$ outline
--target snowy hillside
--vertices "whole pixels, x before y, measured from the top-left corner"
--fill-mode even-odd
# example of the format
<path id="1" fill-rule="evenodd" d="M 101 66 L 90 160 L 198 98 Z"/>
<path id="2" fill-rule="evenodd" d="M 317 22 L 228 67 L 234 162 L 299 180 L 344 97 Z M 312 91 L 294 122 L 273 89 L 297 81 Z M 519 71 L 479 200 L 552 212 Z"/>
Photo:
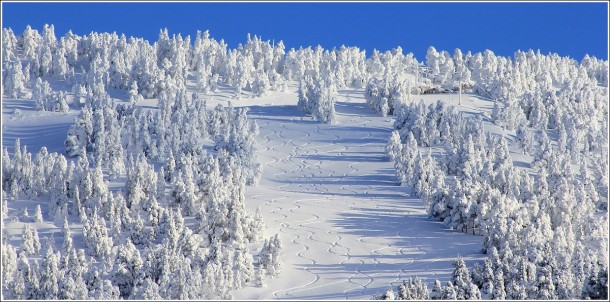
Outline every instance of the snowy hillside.
<path id="1" fill-rule="evenodd" d="M 105 33 L 56 37 L 52 25 L 40 31 L 27 28 L 21 35 L 4 28 L 2 46 L 2 299 L 546 299 L 608 298 L 608 62 L 586 56 L 581 62 L 551 54 L 518 51 L 513 58 L 495 56 L 492 51 L 477 54 L 429 50 L 424 63 L 399 49 L 368 55 L 354 46 L 325 51 L 319 47 L 285 50 L 284 45 L 249 37 L 246 43 L 233 50 L 203 32 L 192 38 L 161 31 L 157 42 Z"/>

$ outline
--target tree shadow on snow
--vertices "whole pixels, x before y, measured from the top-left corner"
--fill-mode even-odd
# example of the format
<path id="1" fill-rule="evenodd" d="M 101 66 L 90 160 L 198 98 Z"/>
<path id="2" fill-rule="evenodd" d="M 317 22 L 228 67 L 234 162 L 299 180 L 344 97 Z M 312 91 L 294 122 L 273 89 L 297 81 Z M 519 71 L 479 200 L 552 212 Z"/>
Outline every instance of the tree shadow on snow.
<path id="1" fill-rule="evenodd" d="M 341 102 L 335 102 L 335 112 L 340 115 L 349 115 L 369 117 L 378 117 L 378 115 L 365 103 Z"/>
<path id="2" fill-rule="evenodd" d="M 302 118 L 289 119 L 281 118 L 275 118 L 263 117 L 255 116 L 251 118 L 255 120 L 261 125 L 261 121 L 267 121 L 275 123 L 298 124 L 318 124 L 318 122 L 314 120 L 312 120 L 306 117 Z"/>
<path id="3" fill-rule="evenodd" d="M 337 138 L 339 139 L 318 140 L 314 140 L 321 143 L 337 144 L 339 145 L 348 144 L 355 144 L 363 146 L 367 144 L 384 144 L 387 142 L 387 138 Z"/>
<path id="4" fill-rule="evenodd" d="M 370 193 L 366 194 L 362 193 L 344 192 L 346 193 L 336 192 L 318 192 L 314 191 L 292 190 L 282 190 L 287 192 L 302 193 L 317 195 L 327 196 L 348 197 L 352 198 L 354 197 L 361 198 L 366 199 L 364 198 L 375 199 L 395 199 L 397 195 L 393 194 L 375 193 Z"/>
<path id="5" fill-rule="evenodd" d="M 296 105 L 277 105 L 265 106 L 255 105 L 253 106 L 248 106 L 249 110 L 248 114 L 251 115 L 264 116 L 271 117 L 275 116 L 276 117 L 303 117 L 304 115 L 298 108 Z"/>
<path id="6" fill-rule="evenodd" d="M 420 200 L 415 199 L 406 199 L 392 211 L 389 209 L 363 208 L 356 208 L 340 213 L 338 218 L 330 221 L 338 228 L 344 230 L 344 233 L 360 236 L 366 243 L 368 238 L 396 238 L 392 245 L 409 248 L 418 247 L 427 259 L 435 259 L 454 258 L 459 254 L 464 257 L 477 257 L 480 253 L 482 237 L 455 231 L 448 228 L 442 223 L 432 218 L 428 218 L 426 214 L 409 211 L 409 208 L 421 208 Z M 378 255 L 371 255 L 377 257 L 382 257 Z"/>
<path id="7" fill-rule="evenodd" d="M 290 181 L 278 180 L 275 182 L 284 183 L 288 183 L 297 185 L 301 184 L 325 186 L 341 186 L 348 187 L 348 191 L 350 186 L 365 186 L 388 185 L 392 183 L 375 180 L 354 180 L 354 178 L 343 180 L 338 177 L 322 177 L 308 178 L 304 177 L 302 178 L 298 178 Z M 370 197 L 364 193 L 360 193 L 359 195 L 363 197 Z M 330 192 L 329 194 L 335 194 Z"/>
<path id="8" fill-rule="evenodd" d="M 19 138 L 21 146 L 27 145 L 28 151 L 34 153 L 39 152 L 41 147 L 46 146 L 49 153 L 54 152 L 62 153 L 66 150 L 63 145 L 66 135 L 73 123 L 69 122 L 64 122 L 51 125 L 35 126 L 22 126 L 13 125 L 9 127 L 4 127 L 2 135 L 2 146 L 7 148 L 11 155 L 14 151 L 14 144 L 16 139 Z M 56 143 L 59 137 L 60 143 Z"/>
<path id="9" fill-rule="evenodd" d="M 2 99 L 2 110 L 3 114 L 11 114 L 15 112 L 15 110 L 24 111 L 36 111 L 35 108 L 35 102 L 32 100 L 27 99 L 23 100 L 13 99 Z"/>
<path id="10" fill-rule="evenodd" d="M 392 130 L 390 127 L 386 128 L 375 127 L 363 126 L 357 126 L 338 124 L 336 125 L 331 125 L 337 129 L 335 130 L 347 131 L 351 131 L 361 133 L 369 133 L 367 132 L 376 133 L 381 133 L 387 142 L 387 136 L 389 136 Z M 366 137 L 362 137 L 363 140 Z"/>
<path id="11" fill-rule="evenodd" d="M 302 158 L 310 160 L 327 161 L 346 161 L 355 163 L 368 162 L 387 162 L 387 156 L 383 155 L 382 156 L 376 155 L 378 156 L 372 155 L 326 155 L 314 154 L 316 155 L 300 156 L 295 157 L 298 158 Z M 348 152 L 343 152 L 346 153 Z"/>

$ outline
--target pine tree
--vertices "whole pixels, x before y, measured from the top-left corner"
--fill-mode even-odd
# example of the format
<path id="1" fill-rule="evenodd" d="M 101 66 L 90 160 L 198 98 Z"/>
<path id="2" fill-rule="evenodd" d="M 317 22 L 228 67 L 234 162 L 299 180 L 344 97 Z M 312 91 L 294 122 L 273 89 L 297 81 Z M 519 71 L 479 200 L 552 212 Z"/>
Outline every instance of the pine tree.
<path id="1" fill-rule="evenodd" d="M 395 294 L 391 288 L 388 288 L 385 293 L 381 296 L 381 300 L 394 300 L 396 299 Z"/>
<path id="2" fill-rule="evenodd" d="M 552 280 L 552 271 L 551 267 L 540 263 L 537 267 L 535 285 L 538 289 L 538 293 L 537 298 L 540 299 L 553 299 L 556 297 L 555 292 L 555 287 Z"/>
<path id="3" fill-rule="evenodd" d="M 162 300 L 163 298 L 159 293 L 159 288 L 158 284 L 154 282 L 151 278 L 146 278 L 140 284 L 135 287 L 130 299 L 139 300 Z"/>
<path id="4" fill-rule="evenodd" d="M 248 229 L 250 233 L 247 237 L 250 242 L 256 242 L 260 240 L 263 236 L 265 228 L 265 225 L 260 207 L 257 207 L 255 214 L 251 221 L 250 225 Z"/>
<path id="5" fill-rule="evenodd" d="M 29 254 L 29 255 L 33 255 L 37 253 L 38 251 L 36 248 L 34 241 L 34 237 L 33 232 L 30 226 L 30 224 L 24 224 L 24 227 L 22 231 L 21 244 L 21 250 Z"/>
<path id="6" fill-rule="evenodd" d="M 39 223 L 43 222 L 43 219 L 40 205 L 38 204 L 35 209 L 34 217 L 34 221 L 35 223 Z"/>
<path id="7" fill-rule="evenodd" d="M 402 144 L 400 140 L 399 132 L 397 130 L 393 130 L 391 134 L 386 145 L 386 153 L 388 154 L 390 161 L 395 161 L 402 152 Z"/>
<path id="8" fill-rule="evenodd" d="M 2 272 L 2 280 L 8 284 L 12 279 L 16 270 L 18 269 L 17 255 L 16 250 L 10 243 L 7 237 L 6 239 L 4 233 L 4 229 L 3 231 L 2 246 L 1 250 Z M 20 252 L 20 257 L 24 257 L 26 256 L 24 252 Z"/>
<path id="9" fill-rule="evenodd" d="M 71 236 L 71 232 L 67 221 L 67 217 L 64 217 L 64 221 L 62 229 L 62 232 L 64 239 L 61 250 L 64 255 L 67 255 L 69 251 L 73 250 L 73 241 Z"/>
<path id="10" fill-rule="evenodd" d="M 24 207 L 22 212 L 21 215 L 21 221 L 26 222 L 30 222 L 31 220 L 28 212 L 27 207 Z"/>
<path id="11" fill-rule="evenodd" d="M 272 276 L 276 276 L 280 272 L 281 262 L 280 255 L 282 247 L 281 241 L 278 234 L 277 234 L 269 239 L 266 239 L 261 250 L 259 254 L 259 265 L 266 270 L 268 274 Z"/>
<path id="12" fill-rule="evenodd" d="M 32 266 L 33 269 L 36 268 L 36 270 L 31 270 L 30 279 L 25 283 L 25 287 L 24 298 L 30 300 L 41 299 L 41 291 L 39 274 L 38 270 L 39 266 L 37 260 L 35 260 Z"/>
<path id="13" fill-rule="evenodd" d="M 17 59 L 8 63 L 8 75 L 5 79 L 3 76 L 4 84 L 4 88 L 3 90 L 4 94 L 10 98 L 19 98 L 24 97 L 26 89 L 25 84 L 26 84 L 25 77 L 23 73 L 22 65 L 19 59 Z M 3 69 L 5 67 L 3 63 Z"/>
<path id="14" fill-rule="evenodd" d="M 59 292 L 58 282 L 60 277 L 59 272 L 59 253 L 55 252 L 51 244 L 46 247 L 46 252 L 41 265 L 40 278 L 40 289 L 39 296 L 42 298 L 52 300 L 58 298 Z"/>
<path id="15" fill-rule="evenodd" d="M 34 99 L 36 106 L 36 110 L 43 111 L 47 111 L 51 109 L 50 104 L 47 103 L 48 97 L 51 95 L 52 91 L 48 82 L 44 81 L 40 78 L 37 78 L 35 82 L 32 94 L 32 98 Z"/>
<path id="16" fill-rule="evenodd" d="M 453 264 L 454 268 L 454 271 L 452 275 L 452 283 L 454 284 L 456 292 L 456 299 L 466 299 L 470 298 L 469 294 L 471 281 L 469 273 L 463 258 L 459 257 L 459 258 L 455 260 Z"/>
<path id="17" fill-rule="evenodd" d="M 8 285 L 3 285 L 3 298 L 13 299 L 17 299 L 21 300 L 24 299 L 25 290 L 25 284 L 26 282 L 23 275 L 18 272 L 10 282 L 6 280 L 3 281 Z M 6 286 L 6 291 L 5 289 Z"/>
<path id="18" fill-rule="evenodd" d="M 493 297 L 494 284 L 495 280 L 494 274 L 493 265 L 490 259 L 486 258 L 484 261 L 484 266 L 481 268 L 480 279 L 479 281 L 475 280 L 475 284 L 480 285 L 481 289 L 481 297 L 484 299 L 492 299 Z"/>
<path id="19" fill-rule="evenodd" d="M 470 283 L 469 288 L 467 294 L 471 300 L 481 300 L 481 293 L 479 288 L 474 283 Z"/>
<path id="20" fill-rule="evenodd" d="M 269 78 L 266 74 L 259 70 L 256 74 L 252 83 L 252 91 L 255 96 L 259 97 L 264 96 L 271 87 L 270 88 Z"/>
<path id="21" fill-rule="evenodd" d="M 254 273 L 253 258 L 249 251 L 247 247 L 243 249 L 237 249 L 234 254 L 233 268 L 234 274 L 234 279 L 233 288 L 237 289 L 242 288 L 245 284 L 249 282 L 254 281 Z"/>
<path id="22" fill-rule="evenodd" d="M 456 300 L 458 299 L 457 296 L 456 288 L 455 287 L 451 281 L 448 281 L 446 285 L 443 289 L 443 294 L 441 297 L 442 300 Z"/>
<path id="23" fill-rule="evenodd" d="M 507 295 L 505 291 L 504 279 L 503 275 L 502 270 L 498 270 L 496 273 L 495 278 L 493 284 L 493 289 L 492 293 L 493 299 L 498 300 L 505 300 Z"/>
<path id="24" fill-rule="evenodd" d="M 434 282 L 434 284 L 431 292 L 429 298 L 432 300 L 441 300 L 443 296 L 443 289 L 441 283 L 437 278 Z"/>
<path id="25" fill-rule="evenodd" d="M 112 281 L 114 285 L 119 287 L 120 293 L 123 298 L 127 298 L 132 292 L 135 282 L 136 277 L 143 264 L 141 257 L 139 252 L 128 238 L 127 242 L 118 249 L 118 253 L 115 262 L 115 267 L 113 272 Z"/>
<path id="26" fill-rule="evenodd" d="M 586 279 L 582 289 L 582 299 L 599 299 L 603 300 L 608 298 L 608 280 L 607 269 L 602 266 L 601 267 L 592 269 L 591 272 Z"/>
<path id="27" fill-rule="evenodd" d="M 266 287 L 265 279 L 266 273 L 265 269 L 261 266 L 259 265 L 260 266 L 256 269 L 255 280 L 255 285 L 260 288 Z"/>

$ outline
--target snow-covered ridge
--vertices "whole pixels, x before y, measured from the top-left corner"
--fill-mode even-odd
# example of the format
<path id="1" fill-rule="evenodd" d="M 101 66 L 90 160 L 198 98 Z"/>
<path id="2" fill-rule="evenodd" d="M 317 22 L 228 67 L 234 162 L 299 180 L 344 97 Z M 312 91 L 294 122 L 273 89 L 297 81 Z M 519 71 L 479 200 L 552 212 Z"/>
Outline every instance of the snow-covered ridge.
<path id="1" fill-rule="evenodd" d="M 255 37 L 233 50 L 201 31 L 193 40 L 162 30 L 156 43 L 102 32 L 78 37 L 70 33 L 57 39 L 52 26 L 45 26 L 41 33 L 28 27 L 19 37 L 8 29 L 3 29 L 3 87 L 2 236 L 3 298 L 28 299 L 101 299 L 134 298 L 196 299 L 217 298 L 263 299 L 472 298 L 607 298 L 608 106 L 608 62 L 586 56 L 581 62 L 551 54 L 518 51 L 513 58 L 495 56 L 490 50 L 478 54 L 429 50 L 424 64 L 400 49 L 367 55 L 356 47 L 285 49 L 282 42 L 272 44 Z"/>

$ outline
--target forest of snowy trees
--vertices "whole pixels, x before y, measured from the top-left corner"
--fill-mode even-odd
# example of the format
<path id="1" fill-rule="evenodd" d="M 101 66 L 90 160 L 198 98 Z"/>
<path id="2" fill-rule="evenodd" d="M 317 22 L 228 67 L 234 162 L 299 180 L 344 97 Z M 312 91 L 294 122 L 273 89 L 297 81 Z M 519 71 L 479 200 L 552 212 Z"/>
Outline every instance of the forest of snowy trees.
<path id="1" fill-rule="evenodd" d="M 2 296 L 9 299 L 230 299 L 232 290 L 248 286 L 264 286 L 266 279 L 280 275 L 282 243 L 278 235 L 268 236 L 260 211 L 246 212 L 245 186 L 256 186 L 263 172 L 256 151 L 257 122 L 249 119 L 247 109 L 219 105 L 211 108 L 202 97 L 223 87 L 234 87 L 234 102 L 286 89 L 288 82 L 298 83 L 298 109 L 321 123 L 335 123 L 335 97 L 338 89 L 361 88 L 371 109 L 383 116 L 394 116 L 394 126 L 386 150 L 396 170 L 398 181 L 427 204 L 429 216 L 456 230 L 482 236 L 485 262 L 468 268 L 462 258 L 455 259 L 452 280 L 444 284 L 437 280 L 430 291 L 420 278 L 412 278 L 376 298 L 391 299 L 607 299 L 608 282 L 608 62 L 587 56 L 579 62 L 564 56 L 517 51 L 513 58 L 494 55 L 493 51 L 473 54 L 455 50 L 453 54 L 430 47 L 423 64 L 400 48 L 368 55 L 354 46 L 324 51 L 321 46 L 286 50 L 283 42 L 275 43 L 248 36 L 247 42 L 232 49 L 201 31 L 192 39 L 161 30 L 157 41 L 152 44 L 143 39 L 108 33 L 93 33 L 81 36 L 69 32 L 58 39 L 51 24 L 40 31 L 28 27 L 18 36 L 10 29 L 3 29 L 2 97 L 32 102 L 36 111 L 79 112 L 65 137 L 63 153 L 49 153 L 45 147 L 33 153 L 18 140 L 2 150 L 2 223 L 6 217 L 9 203 L 21 199 L 46 201 L 44 214 L 39 205 L 30 216 L 26 207 L 20 220 L 25 222 L 19 246 L 13 246 L 6 231 L 2 235 Z M 440 101 L 428 106 L 416 101 L 418 94 L 471 92 L 493 101 L 493 114 L 468 116 Z M 53 238 L 40 238 L 34 223 L 50 221 L 63 231 L 61 249 L 54 245 Z M 509 144 L 518 145 L 522 153 L 533 158 L 532 173 L 514 165 L 510 155 Z M 75 224 L 82 229 L 84 248 L 77 248 L 70 233 Z M 125 90 L 128 101 L 117 101 L 109 96 L 107 89 Z M 486 121 L 503 128 L 503 134 L 493 134 L 483 127 Z M 63 82 L 72 89 L 53 91 L 49 81 Z M 157 99 L 155 109 L 136 106 L 145 99 Z M 121 187 L 112 191 L 109 183 L 121 181 Z"/>
<path id="2" fill-rule="evenodd" d="M 4 147 L 2 162 L 3 218 L 6 214 L 7 202 L 19 199 L 49 198 L 48 212 L 42 214 L 38 206 L 33 220 L 26 220 L 20 247 L 13 247 L 5 232 L 2 239 L 3 297 L 11 299 L 155 299 L 190 299 L 231 298 L 230 290 L 250 286 L 262 286 L 267 275 L 274 276 L 280 272 L 280 237 L 264 238 L 265 226 L 260 212 L 248 213 L 245 208 L 244 186 L 257 184 L 261 173 L 254 142 L 259 126 L 248 118 L 246 109 L 221 106 L 207 108 L 205 101 L 186 90 L 186 79 L 189 72 L 200 75 L 198 89 L 213 89 L 218 84 L 204 78 L 217 79 L 220 71 L 224 80 L 247 85 L 254 56 L 258 66 L 272 68 L 274 54 L 251 50 L 263 43 L 253 40 L 242 53 L 225 54 L 223 45 L 209 39 L 207 33 L 198 35 L 194 47 L 180 36 L 170 39 L 163 30 L 158 42 L 153 45 L 141 40 L 96 33 L 83 37 L 68 34 L 57 41 L 52 26 L 45 26 L 42 35 L 28 27 L 20 37 L 5 29 L 3 43 L 3 71 L 4 94 L 9 97 L 31 97 L 37 110 L 57 111 L 80 110 L 65 139 L 65 154 L 49 153 L 45 147 L 33 154 L 17 140 L 11 153 Z M 49 220 L 62 227 L 63 243 L 59 251 L 48 238 L 43 244 L 32 222 Z M 80 221 L 85 249 L 76 249 L 73 244 L 68 221 Z M 130 102 L 117 104 L 105 92 L 108 87 L 128 90 Z M 72 81 L 73 91 L 53 91 L 44 79 Z M 158 97 L 158 110 L 144 110 L 134 104 L 145 97 Z M 125 178 L 124 187 L 118 191 L 110 191 L 108 182 Z M 17 66 L 22 72 L 8 72 L 7 66 Z M 184 217 L 194 217 L 194 224 L 186 225 Z M 29 84 L 32 91 L 31 96 L 23 95 Z M 214 56 L 228 56 L 217 64 Z M 214 142 L 208 149 L 202 143 L 206 140 Z M 69 104 L 66 96 L 69 92 L 73 97 Z M 214 75 L 206 74 L 213 65 Z M 225 64 L 225 60 L 234 60 L 235 64 Z"/>
<path id="3" fill-rule="evenodd" d="M 429 106 L 404 99 L 395 115 L 394 130 L 388 140 L 387 151 L 402 185 L 410 187 L 429 206 L 429 215 L 442 221 L 448 226 L 459 231 L 482 235 L 484 239 L 483 252 L 489 255 L 484 266 L 471 267 L 470 274 L 463 261 L 457 260 L 453 281 L 432 290 L 431 299 L 468 299 L 473 297 L 488 299 L 606 299 L 608 286 L 608 95 L 607 63 L 586 56 L 581 63 L 554 55 L 547 56 L 532 52 L 517 52 L 514 59 L 494 56 L 492 52 L 465 56 L 457 49 L 452 59 L 446 52 L 440 56 L 432 46 L 428 51 L 427 64 L 435 81 L 442 86 L 456 81 L 449 76 L 466 64 L 464 73 L 472 77 L 461 79 L 477 92 L 493 97 L 494 107 L 490 121 L 506 130 L 509 135 L 485 133 L 482 116 L 466 117 L 440 102 Z M 516 143 L 523 153 L 533 157 L 534 175 L 514 166 L 509 151 L 508 139 Z M 432 156 L 429 150 L 432 146 L 441 150 Z"/>

